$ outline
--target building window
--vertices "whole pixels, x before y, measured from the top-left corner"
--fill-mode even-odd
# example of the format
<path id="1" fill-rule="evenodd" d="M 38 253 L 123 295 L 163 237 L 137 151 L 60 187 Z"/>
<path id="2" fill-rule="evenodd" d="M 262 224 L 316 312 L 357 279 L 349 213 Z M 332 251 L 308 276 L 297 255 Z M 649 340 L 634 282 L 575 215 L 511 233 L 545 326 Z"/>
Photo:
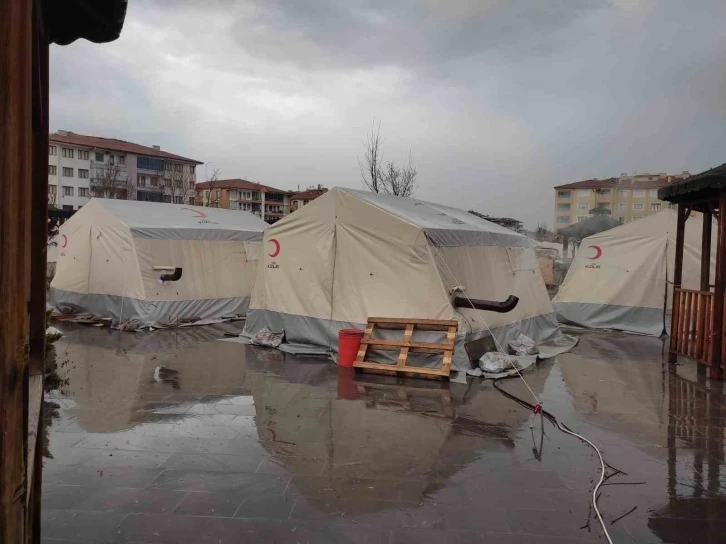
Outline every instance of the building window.
<path id="1" fill-rule="evenodd" d="M 643 189 L 637 189 L 633 190 L 633 197 L 638 198 L 643 198 L 645 195 L 645 190 Z"/>
<path id="2" fill-rule="evenodd" d="M 118 164 L 121 165 L 125 165 L 125 157 L 124 155 L 120 155 L 116 158 L 118 158 Z"/>
<path id="3" fill-rule="evenodd" d="M 73 187 L 65 186 L 63 188 L 63 196 L 74 196 L 74 189 Z"/>
<path id="4" fill-rule="evenodd" d="M 651 204 L 650 205 L 650 211 L 660 211 L 661 209 L 661 204 L 659 203 L 653 203 Z"/>
<path id="5" fill-rule="evenodd" d="M 578 216 L 577 219 L 578 222 L 580 222 L 585 220 L 589 217 L 587 216 Z"/>
<path id="6" fill-rule="evenodd" d="M 115 156 L 113 154 L 109 154 L 109 158 L 108 163 L 112 165 L 115 164 Z"/>
<path id="7" fill-rule="evenodd" d="M 53 184 L 49 184 L 48 189 L 49 194 L 54 195 L 58 194 L 57 193 L 57 186 Z"/>
<path id="8" fill-rule="evenodd" d="M 668 205 L 668 209 L 675 210 L 676 208 L 676 204 L 673 203 L 669 203 Z"/>
<path id="9" fill-rule="evenodd" d="M 62 156 L 65 158 L 74 158 L 74 150 L 70 148 L 62 148 Z"/>
<path id="10" fill-rule="evenodd" d="M 229 192 L 229 199 L 232 200 L 238 200 L 238 194 L 236 189 L 230 189 Z"/>
<path id="11" fill-rule="evenodd" d="M 650 192 L 650 197 L 653 198 L 657 198 L 658 194 L 658 189 L 651 189 Z"/>
<path id="12" fill-rule="evenodd" d="M 62 175 L 65 177 L 73 177 L 74 175 L 73 168 L 65 167 L 63 167 L 62 171 Z"/>
<path id="13" fill-rule="evenodd" d="M 591 192 L 591 190 L 589 189 L 578 189 L 577 191 L 577 195 L 582 197 L 583 196 L 589 196 Z"/>
<path id="14" fill-rule="evenodd" d="M 598 194 L 602 196 L 610 196 L 611 194 L 611 190 L 609 189 L 601 189 L 597 190 Z"/>
<path id="15" fill-rule="evenodd" d="M 568 190 L 562 190 L 557 192 L 557 197 L 560 198 L 570 198 L 571 194 L 572 193 Z"/>
<path id="16" fill-rule="evenodd" d="M 188 200 L 188 204 L 190 205 L 194 205 L 195 201 L 194 197 L 189 197 Z"/>
<path id="17" fill-rule="evenodd" d="M 633 206 L 633 211 L 643 211 L 644 208 L 643 203 L 634 203 Z"/>
<path id="18" fill-rule="evenodd" d="M 74 209 L 72 205 L 63 205 L 62 208 L 63 210 L 68 211 L 73 211 L 73 209 Z"/>
<path id="19" fill-rule="evenodd" d="M 625 211 L 627 208 L 627 204 L 625 203 L 619 203 L 618 208 L 621 211 Z"/>
<path id="20" fill-rule="evenodd" d="M 89 151 L 85 150 L 79 150 L 78 153 L 78 159 L 83 160 L 88 160 L 89 158 Z"/>
<path id="21" fill-rule="evenodd" d="M 137 168 L 149 170 L 155 170 L 159 171 L 164 170 L 164 163 L 163 159 L 152 158 L 150 157 L 137 156 Z"/>
<path id="22" fill-rule="evenodd" d="M 57 154 L 57 147 L 53 145 L 50 145 L 49 148 L 49 155 L 52 156 L 56 156 Z"/>
<path id="23" fill-rule="evenodd" d="M 57 166 L 53 165 L 49 165 L 49 169 L 48 171 L 49 175 L 57 175 Z"/>
<path id="24" fill-rule="evenodd" d="M 624 216 L 620 216 L 619 218 L 618 216 L 618 220 L 620 223 L 624 223 L 626 222 L 626 218 Z"/>
<path id="25" fill-rule="evenodd" d="M 609 203 L 611 202 L 598 202 L 597 205 L 597 207 L 602 207 L 610 209 L 611 204 Z"/>
<path id="26" fill-rule="evenodd" d="M 104 153 L 102 152 L 95 152 L 95 161 L 100 162 L 104 162 Z"/>
<path id="27" fill-rule="evenodd" d="M 184 197 L 175 195 L 173 198 L 174 203 L 178 204 L 182 204 L 183 202 L 183 198 Z"/>
<path id="28" fill-rule="evenodd" d="M 238 204 L 239 204 L 237 200 L 234 200 L 230 199 L 229 202 L 229 209 L 232 210 L 238 210 Z"/>
<path id="29" fill-rule="evenodd" d="M 86 188 L 80 187 L 78 192 L 78 196 L 81 197 L 88 197 L 90 196 L 89 192 L 89 188 Z"/>
<path id="30" fill-rule="evenodd" d="M 622 197 L 627 197 L 629 194 L 629 190 L 625 189 L 620 189 L 619 192 L 619 196 Z"/>
<path id="31" fill-rule="evenodd" d="M 582 203 L 578 203 L 578 208 L 577 206 L 578 211 L 586 211 L 588 210 L 588 206 L 587 203 L 586 203 L 580 202 Z"/>
<path id="32" fill-rule="evenodd" d="M 82 179 L 88 179 L 89 177 L 89 170 L 87 169 L 78 169 L 78 177 Z"/>
<path id="33" fill-rule="evenodd" d="M 557 209 L 560 210 L 569 211 L 570 209 L 570 203 L 558 203 L 557 205 Z M 299 202 L 298 200 L 298 204 L 299 206 Z"/>
<path id="34" fill-rule="evenodd" d="M 183 165 L 181 164 L 174 164 L 173 170 L 176 172 L 183 172 Z"/>

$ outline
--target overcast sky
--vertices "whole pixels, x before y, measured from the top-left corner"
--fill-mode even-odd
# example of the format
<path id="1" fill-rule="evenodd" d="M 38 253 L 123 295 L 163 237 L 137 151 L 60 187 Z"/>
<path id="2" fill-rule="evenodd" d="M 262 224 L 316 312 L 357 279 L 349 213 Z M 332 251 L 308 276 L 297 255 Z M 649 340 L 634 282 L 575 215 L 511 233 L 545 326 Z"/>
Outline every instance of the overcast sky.
<path id="1" fill-rule="evenodd" d="M 380 119 L 386 158 L 405 163 L 410 150 L 419 172 L 418 198 L 523 220 L 528 227 L 553 220 L 553 185 L 585 179 L 616 176 L 623 172 L 697 172 L 726 162 L 726 3 L 722 0 L 673 1 L 529 0 L 363 1 L 351 0 L 196 0 L 174 1 L 130 0 L 121 39 L 103 46 L 83 41 L 51 48 L 51 129 L 120 138 L 161 148 L 205 162 L 198 170 L 198 180 L 217 167 L 225 178 L 240 177 L 288 190 L 315 184 L 361 188 L 358 158 L 373 118 Z"/>

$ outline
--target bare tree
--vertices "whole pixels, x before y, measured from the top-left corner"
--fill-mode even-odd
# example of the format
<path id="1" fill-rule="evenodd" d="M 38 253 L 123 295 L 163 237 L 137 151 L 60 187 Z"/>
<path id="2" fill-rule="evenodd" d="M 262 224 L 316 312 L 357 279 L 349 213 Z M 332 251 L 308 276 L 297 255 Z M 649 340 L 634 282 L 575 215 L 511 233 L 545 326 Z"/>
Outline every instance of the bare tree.
<path id="1" fill-rule="evenodd" d="M 408 197 L 415 192 L 418 172 L 413 164 L 411 152 L 409 154 L 409 161 L 407 167 L 400 167 L 390 160 L 383 167 L 383 158 L 384 152 L 383 145 L 384 141 L 380 135 L 380 120 L 376 126 L 375 118 L 370 132 L 363 143 L 365 151 L 363 161 L 359 157 L 358 161 L 363 183 L 371 192 L 382 193 Z"/>
<path id="2" fill-rule="evenodd" d="M 209 185 L 204 190 L 201 204 L 202 206 L 218 208 L 220 204 L 221 196 L 221 190 L 215 187 L 221 176 L 221 170 L 217 168 L 212 170 L 211 176 L 205 169 L 206 183 Z M 208 191 L 208 194 L 205 192 Z"/>
<path id="3" fill-rule="evenodd" d="M 376 121 L 374 117 L 372 124 L 371 132 L 367 135 L 366 139 L 363 143 L 365 150 L 362 163 L 360 157 L 358 161 L 364 185 L 372 192 L 377 193 L 384 192 L 383 176 L 381 167 L 383 158 L 383 141 L 380 136 L 380 120 L 376 126 Z"/>
<path id="4" fill-rule="evenodd" d="M 167 162 L 165 170 L 159 172 L 159 184 L 166 201 L 173 203 L 188 203 L 190 198 L 195 198 L 195 177 L 192 170 L 184 164 L 176 164 Z"/>
<path id="5" fill-rule="evenodd" d="M 94 197 L 117 199 L 129 199 L 133 190 L 133 185 L 126 174 L 117 163 L 110 162 L 106 162 L 98 165 L 94 165 L 93 174 L 90 185 L 91 192 Z"/>
<path id="6" fill-rule="evenodd" d="M 413 164 L 411 154 L 409 154 L 409 162 L 407 167 L 397 167 L 394 163 L 389 161 L 383 175 L 383 180 L 384 192 L 394 195 L 408 197 L 414 193 L 416 186 L 417 170 Z"/>

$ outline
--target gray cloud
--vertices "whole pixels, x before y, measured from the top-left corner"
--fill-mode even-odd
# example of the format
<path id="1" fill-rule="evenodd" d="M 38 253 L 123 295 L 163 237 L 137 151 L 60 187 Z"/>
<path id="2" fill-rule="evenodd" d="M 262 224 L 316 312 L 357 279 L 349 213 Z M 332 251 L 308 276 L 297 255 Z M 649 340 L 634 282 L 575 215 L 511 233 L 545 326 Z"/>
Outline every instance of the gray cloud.
<path id="1" fill-rule="evenodd" d="M 508 57 L 534 54 L 538 55 L 557 47 L 556 33 L 566 29 L 586 13 L 607 7 L 609 3 L 603 0 L 583 0 L 540 2 L 524 0 L 453 0 L 446 2 L 407 2 L 403 1 L 341 2 L 334 0 L 257 0 L 253 6 L 237 10 L 233 30 L 236 40 L 244 49 L 278 62 L 293 63 L 306 67 L 335 69 L 356 66 L 400 65 L 429 71 L 451 61 L 470 58 L 484 51 L 498 52 Z"/>
<path id="2" fill-rule="evenodd" d="M 141 0 L 130 3 L 126 26 L 119 41 L 99 46 L 83 42 L 51 49 L 51 127 L 124 138 L 200 159 L 231 177 L 241 176 L 288 189 L 317 183 L 360 187 L 357 157 L 373 116 L 382 120 L 388 158 L 404 161 L 410 150 L 420 171 L 419 197 L 466 208 L 518 217 L 531 226 L 539 222 L 552 223 L 552 185 L 634 171 L 699 171 L 726 161 L 726 79 L 722 74 L 726 51 L 723 29 L 726 5 L 716 0 L 699 2 L 698 11 L 680 3 L 654 0 L 598 2 L 401 2 L 345 3 L 329 0 L 290 2 L 185 1 L 174 3 Z"/>

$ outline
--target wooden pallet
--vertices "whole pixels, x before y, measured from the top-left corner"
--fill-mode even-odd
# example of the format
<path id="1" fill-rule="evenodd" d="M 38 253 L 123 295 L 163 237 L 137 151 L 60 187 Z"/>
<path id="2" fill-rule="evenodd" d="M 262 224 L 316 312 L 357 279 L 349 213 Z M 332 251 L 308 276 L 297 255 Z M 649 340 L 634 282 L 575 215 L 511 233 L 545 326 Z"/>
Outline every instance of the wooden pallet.
<path id="1" fill-rule="evenodd" d="M 449 374 L 458 322 L 454 320 L 439 320 L 396 318 L 375 318 L 369 318 L 354 367 L 362 370 L 389 374 L 404 373 L 417 377 L 439 378 L 443 377 L 448 378 Z M 427 368 L 408 366 L 407 362 L 409 353 L 429 353 L 442 355 L 442 365 L 438 368 Z M 376 350 L 399 351 L 397 365 L 382 364 L 366 360 L 366 356 L 369 349 Z M 446 331 L 446 343 L 413 342 L 412 338 L 415 330 L 422 331 Z M 376 327 L 380 329 L 391 329 L 404 330 L 403 339 L 388 340 L 371 338 Z"/>

